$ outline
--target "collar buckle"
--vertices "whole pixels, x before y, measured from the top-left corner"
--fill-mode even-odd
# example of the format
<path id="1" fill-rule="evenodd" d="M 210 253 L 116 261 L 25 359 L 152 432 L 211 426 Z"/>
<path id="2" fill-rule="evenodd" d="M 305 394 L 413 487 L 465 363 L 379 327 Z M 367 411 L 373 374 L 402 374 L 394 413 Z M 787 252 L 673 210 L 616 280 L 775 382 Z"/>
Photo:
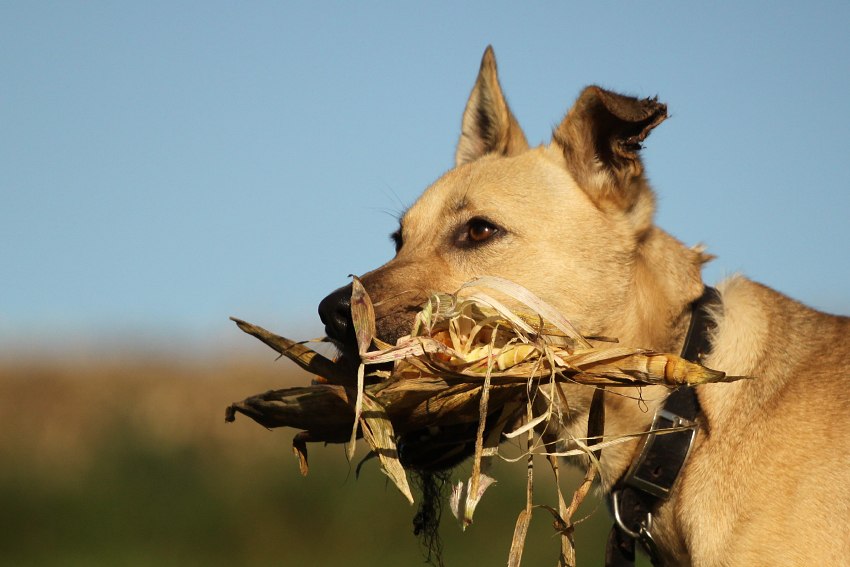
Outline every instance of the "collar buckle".
<path id="1" fill-rule="evenodd" d="M 657 410 L 640 455 L 631 466 L 624 480 L 625 484 L 653 495 L 661 499 L 667 499 L 678 476 L 692 449 L 699 426 L 695 421 L 690 420 L 662 407 Z"/>

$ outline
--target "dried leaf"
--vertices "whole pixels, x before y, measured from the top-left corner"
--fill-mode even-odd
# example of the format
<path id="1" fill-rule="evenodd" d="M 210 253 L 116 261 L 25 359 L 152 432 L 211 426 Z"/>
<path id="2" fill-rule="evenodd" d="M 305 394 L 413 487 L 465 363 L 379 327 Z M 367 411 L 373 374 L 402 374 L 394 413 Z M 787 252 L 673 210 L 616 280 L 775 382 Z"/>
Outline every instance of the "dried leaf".
<path id="1" fill-rule="evenodd" d="M 469 480 L 467 493 L 463 513 L 462 525 L 465 529 L 467 523 L 471 523 L 474 510 L 477 504 L 490 482 L 486 480 L 490 478 L 482 474 L 482 454 L 484 447 L 484 439 L 483 439 L 488 412 L 491 374 L 493 364 L 491 359 L 488 367 L 481 393 L 479 409 L 479 425 L 476 438 L 476 443 L 472 474 Z M 479 486 L 483 479 L 486 484 L 479 491 Z M 491 341 L 490 351 L 492 357 L 493 344 Z M 492 334 L 492 341 L 495 341 L 496 333 Z"/>
<path id="2" fill-rule="evenodd" d="M 353 280 L 352 285 L 352 293 L 350 301 L 351 314 L 356 336 L 359 353 L 361 356 L 367 352 L 376 334 L 375 312 L 370 298 L 360 280 L 357 276 L 352 276 Z"/>
<path id="3" fill-rule="evenodd" d="M 521 318 L 517 316 L 509 309 L 497 300 L 483 293 L 476 293 L 467 300 L 470 301 L 477 301 L 491 307 L 509 322 L 518 330 L 530 335 L 535 334 L 535 330 Z"/>
<path id="4" fill-rule="evenodd" d="M 531 518 L 531 512 L 524 508 L 520 513 L 517 520 L 511 546 L 508 563 L 508 567 L 520 567 L 526 537 Z"/>
<path id="5" fill-rule="evenodd" d="M 304 369 L 313 374 L 317 374 L 325 378 L 334 384 L 347 385 L 351 384 L 351 377 L 338 368 L 332 361 L 303 345 L 272 333 L 262 328 L 232 317 L 230 319 L 235 322 L 242 331 L 257 338 L 281 354 L 287 357 Z"/>
<path id="6" fill-rule="evenodd" d="M 369 444 L 371 449 L 376 453 L 382 464 L 383 470 L 412 505 L 414 500 L 410 490 L 405 470 L 400 463 L 393 426 L 385 410 L 378 401 L 368 394 L 363 397 L 363 406 L 365 410 L 362 415 L 364 437 Z"/>
<path id="7" fill-rule="evenodd" d="M 356 337 L 358 349 L 361 358 L 368 352 L 376 333 L 376 328 L 374 308 L 370 298 L 360 280 L 357 276 L 353 276 L 352 291 L 350 302 L 350 309 Z M 357 370 L 357 394 L 355 404 L 355 417 L 347 454 L 349 461 L 353 459 L 356 446 L 356 438 L 361 415 L 365 382 L 364 374 L 365 370 L 362 361 Z"/>
<path id="8" fill-rule="evenodd" d="M 429 337 L 407 337 L 400 338 L 396 345 L 383 350 L 370 352 L 361 355 L 362 361 L 366 364 L 379 364 L 403 359 L 415 356 L 421 356 L 428 353 L 438 353 L 443 354 L 449 357 L 455 357 L 459 359 L 463 359 L 463 355 L 441 342 Z"/>
<path id="9" fill-rule="evenodd" d="M 551 412 L 547 412 L 539 416 L 526 423 L 526 424 L 515 430 L 504 434 L 505 437 L 510 439 L 518 436 L 532 429 L 541 423 L 551 418 Z"/>
<path id="10" fill-rule="evenodd" d="M 561 490 L 558 458 L 548 455 L 547 457 L 554 474 L 559 506 L 557 514 L 553 509 L 547 507 L 556 519 L 555 524 L 555 528 L 559 535 L 561 547 L 561 551 L 558 563 L 558 567 L 575 567 L 576 563 L 575 554 L 575 545 L 572 527 L 569 523 L 569 515 L 565 500 Z M 554 433 L 548 431 L 543 433 L 543 439 L 547 452 L 555 452 L 558 438 Z"/>
<path id="11" fill-rule="evenodd" d="M 527 449 L 528 453 L 527 468 L 527 482 L 526 505 L 525 509 L 521 512 L 518 518 L 511 546 L 508 563 L 508 567 L 519 567 L 520 565 L 528 528 L 531 518 L 533 506 L 533 433 L 528 431 L 527 438 Z M 533 415 L 531 399 L 528 399 L 526 409 L 529 421 Z"/>
<path id="12" fill-rule="evenodd" d="M 300 471 L 302 475 L 306 475 L 308 471 L 307 448 L 306 444 L 307 436 L 302 432 L 301 432 L 293 438 L 293 452 L 299 460 Z"/>
<path id="13" fill-rule="evenodd" d="M 605 412 L 604 399 L 604 388 L 598 388 L 594 393 L 591 404 L 588 420 L 587 443 L 588 448 L 596 446 L 604 435 Z M 598 461 L 592 458 L 588 464 L 585 476 L 581 484 L 574 492 L 570 506 L 563 515 L 566 522 L 570 522 L 572 516 L 576 511 L 588 492 L 596 475 L 598 468 Z M 601 458 L 601 449 L 597 449 L 598 458 Z"/>
<path id="14" fill-rule="evenodd" d="M 476 477 L 470 477 L 466 483 L 462 481 L 458 481 L 458 485 L 452 488 L 452 494 L 450 498 L 450 507 L 453 514 L 458 521 L 463 530 L 473 522 L 473 516 L 475 508 L 486 490 L 495 482 L 495 479 L 485 474 L 481 474 Z M 477 479 L 473 488 L 473 478 Z"/>
<path id="15" fill-rule="evenodd" d="M 644 431 L 626 434 L 612 435 L 607 436 L 607 439 L 596 444 L 594 451 L 598 451 L 610 447 L 626 442 L 636 437 L 641 437 L 647 434 Z M 583 455 L 587 455 L 591 450 L 577 438 L 572 438 L 571 441 L 579 445 L 581 448 L 561 452 L 545 453 L 555 457 L 570 457 Z M 692 429 L 692 427 L 684 426 L 673 428 L 659 430 L 654 433 L 656 435 L 663 435 Z M 504 460 L 510 460 L 503 457 L 501 458 Z"/>
<path id="16" fill-rule="evenodd" d="M 541 299 L 527 289 L 520 285 L 505 279 L 492 276 L 481 276 L 472 279 L 463 285 L 461 289 L 474 286 L 487 287 L 501 292 L 523 303 L 541 316 L 554 324 L 564 333 L 579 345 L 585 348 L 592 347 L 567 319 Z"/>
<path id="17" fill-rule="evenodd" d="M 336 385 L 318 385 L 309 387 L 300 387 L 281 390 L 274 390 L 253 396 L 231 405 L 225 414 L 231 422 L 237 412 L 250 417 L 265 427 L 272 428 L 286 426 L 300 429 L 325 433 L 322 440 L 345 441 L 353 418 L 348 395 L 352 391 Z M 345 431 L 340 437 L 339 433 Z"/>
<path id="18" fill-rule="evenodd" d="M 347 451 L 347 457 L 350 462 L 353 458 L 355 453 L 357 433 L 359 427 L 363 404 L 365 381 L 364 375 L 365 369 L 365 364 L 359 364 L 357 372 L 357 380 L 356 399 L 354 407 L 354 417 L 353 426 Z"/>

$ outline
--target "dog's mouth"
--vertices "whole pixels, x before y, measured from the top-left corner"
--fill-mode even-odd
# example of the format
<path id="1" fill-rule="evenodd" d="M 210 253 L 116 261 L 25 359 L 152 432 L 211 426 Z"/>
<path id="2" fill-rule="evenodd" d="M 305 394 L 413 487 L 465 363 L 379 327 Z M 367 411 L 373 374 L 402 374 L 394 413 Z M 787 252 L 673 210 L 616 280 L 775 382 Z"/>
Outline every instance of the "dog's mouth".
<path id="1" fill-rule="evenodd" d="M 324 340 L 336 349 L 336 356 L 333 357 L 335 364 L 343 370 L 346 375 L 356 376 L 357 369 L 360 362 L 360 358 L 356 346 L 348 345 L 327 335 Z"/>
<path id="2" fill-rule="evenodd" d="M 342 295 L 343 299 L 335 299 L 341 306 L 333 311 L 329 309 L 323 314 L 320 305 L 320 313 L 325 324 L 326 341 L 335 346 L 337 351 L 336 364 L 346 376 L 356 377 L 361 360 L 358 348 L 356 334 L 350 316 L 347 288 L 341 288 L 347 292 Z M 403 307 L 396 312 L 389 312 L 385 309 L 376 309 L 377 338 L 388 344 L 395 345 L 397 340 L 408 333 L 416 313 L 420 311 L 421 305 Z M 367 384 L 376 383 L 380 379 L 373 375 L 377 372 L 391 372 L 393 368 L 393 363 L 367 365 L 365 374 L 373 374 L 365 380 Z"/>
<path id="3" fill-rule="evenodd" d="M 437 473 L 455 468 L 474 454 L 479 423 L 475 421 L 431 426 L 418 429 L 397 431 L 396 443 L 400 462 L 406 469 L 423 473 Z M 320 306 L 319 311 L 324 323 L 328 342 L 335 346 L 338 352 L 335 362 L 343 375 L 350 377 L 349 384 L 356 384 L 358 371 L 361 362 L 354 326 L 350 318 L 350 288 L 341 288 L 326 298 Z M 400 337 L 408 333 L 416 313 L 421 309 L 421 305 L 382 305 L 376 314 L 377 335 L 384 343 L 395 344 Z M 394 364 L 390 362 L 365 366 L 365 385 L 377 384 L 392 372 Z M 495 414 L 490 414 L 485 424 L 485 435 L 495 426 L 497 421 Z"/>
<path id="4" fill-rule="evenodd" d="M 356 378 L 361 360 L 356 344 L 344 343 L 330 337 L 326 337 L 325 340 L 336 348 L 338 354 L 334 359 L 335 363 L 341 370 L 343 374 L 350 377 L 352 383 L 356 383 Z M 366 385 L 377 383 L 380 379 L 375 372 L 391 372 L 393 368 L 393 362 L 387 363 L 367 365 L 365 371 L 366 376 L 364 381 Z"/>
<path id="5" fill-rule="evenodd" d="M 474 454 L 477 434 L 479 425 L 478 421 L 427 427 L 400 433 L 396 439 L 399 459 L 404 469 L 427 473 L 437 473 L 454 469 Z M 327 336 L 327 341 L 336 347 L 338 354 L 334 362 L 355 382 L 361 360 L 355 343 L 342 342 Z M 392 372 L 393 362 L 366 366 L 365 385 L 378 383 L 382 378 L 375 371 Z M 496 424 L 498 412 L 489 415 L 485 424 L 485 437 Z"/>

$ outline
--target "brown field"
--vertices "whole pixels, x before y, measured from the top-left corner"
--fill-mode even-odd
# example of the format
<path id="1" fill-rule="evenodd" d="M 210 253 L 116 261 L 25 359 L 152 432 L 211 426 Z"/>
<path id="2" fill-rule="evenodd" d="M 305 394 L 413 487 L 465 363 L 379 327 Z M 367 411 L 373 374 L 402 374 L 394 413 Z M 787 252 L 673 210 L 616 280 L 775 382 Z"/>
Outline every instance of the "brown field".
<path id="1" fill-rule="evenodd" d="M 224 424 L 224 408 L 231 402 L 265 390 L 309 383 L 309 376 L 271 355 L 256 361 L 237 359 L 207 361 L 133 355 L 99 362 L 96 357 L 74 362 L 0 362 L 0 511 L 0 566 L 285 566 L 290 565 L 403 566 L 424 564 L 412 527 L 414 511 L 380 471 L 376 459 L 365 464 L 358 480 L 340 445 L 310 445 L 310 474 L 302 478 L 289 447 L 294 430 L 268 431 L 243 416 L 231 424 Z M 442 528 L 447 566 L 497 565 L 506 563 L 516 516 L 524 506 L 525 464 L 498 463 L 493 474 L 499 481 L 483 498 L 471 527 L 462 533 L 446 507 Z M 547 513 L 539 510 L 532 520 L 523 565 L 556 565 L 558 544 Z M 609 519 L 603 507 L 576 530 L 579 565 L 601 565 Z M 536 502 L 557 505 L 550 471 L 542 460 L 537 465 Z M 563 481 L 565 493 L 577 485 L 579 476 L 571 474 Z M 591 497 L 577 516 L 591 512 L 599 502 Z M 358 446 L 357 461 L 368 451 Z M 459 472 L 466 479 L 469 466 Z"/>

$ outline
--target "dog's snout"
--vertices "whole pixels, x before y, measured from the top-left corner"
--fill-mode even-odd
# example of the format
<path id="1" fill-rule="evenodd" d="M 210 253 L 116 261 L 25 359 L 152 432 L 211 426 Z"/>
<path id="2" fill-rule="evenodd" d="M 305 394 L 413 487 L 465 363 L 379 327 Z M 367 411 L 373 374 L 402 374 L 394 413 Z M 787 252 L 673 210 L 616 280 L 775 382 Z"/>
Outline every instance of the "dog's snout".
<path id="1" fill-rule="evenodd" d="M 318 312 L 321 320 L 325 327 L 325 332 L 328 337 L 341 343 L 345 343 L 353 337 L 353 326 L 350 309 L 350 302 L 352 287 L 350 284 L 346 286 L 338 289 L 330 294 L 321 301 L 318 308 Z"/>

